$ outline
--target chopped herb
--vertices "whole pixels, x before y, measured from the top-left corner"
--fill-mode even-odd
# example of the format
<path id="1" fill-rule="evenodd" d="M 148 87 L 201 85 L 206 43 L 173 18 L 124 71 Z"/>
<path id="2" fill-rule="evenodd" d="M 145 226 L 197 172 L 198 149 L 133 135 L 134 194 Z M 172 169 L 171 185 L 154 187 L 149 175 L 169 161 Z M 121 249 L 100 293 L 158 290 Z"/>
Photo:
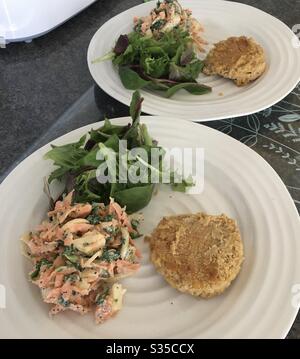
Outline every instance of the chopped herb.
<path id="1" fill-rule="evenodd" d="M 120 258 L 120 253 L 113 249 L 109 249 L 111 250 L 105 250 L 102 255 L 100 259 L 105 261 L 110 262 L 114 261 Z"/>
<path id="2" fill-rule="evenodd" d="M 74 263 L 68 260 L 67 259 L 66 263 L 68 267 L 73 267 L 80 271 L 82 270 L 82 268 L 79 263 Z"/>
<path id="3" fill-rule="evenodd" d="M 70 303 L 69 301 L 64 299 L 63 296 L 60 296 L 58 300 L 58 304 L 63 305 L 61 306 L 67 307 L 71 304 Z"/>
<path id="4" fill-rule="evenodd" d="M 134 27 L 134 31 L 139 32 L 141 32 L 142 21 L 140 18 L 139 20 L 135 26 Z"/>
<path id="5" fill-rule="evenodd" d="M 75 282 L 80 280 L 80 278 L 78 274 L 76 273 L 71 273 L 73 274 L 69 274 L 64 277 L 65 282 L 66 281 Z"/>
<path id="6" fill-rule="evenodd" d="M 109 288 L 106 288 L 102 293 L 97 295 L 96 300 L 96 304 L 99 305 L 103 305 L 106 298 L 109 294 Z"/>
<path id="7" fill-rule="evenodd" d="M 40 270 L 43 265 L 47 265 L 49 268 L 52 264 L 52 263 L 46 259 L 44 259 L 40 260 L 40 261 L 36 263 L 34 271 L 30 274 L 31 279 L 36 279 L 38 276 L 40 272 Z"/>
<path id="8" fill-rule="evenodd" d="M 150 26 L 150 28 L 153 32 L 153 30 L 158 30 L 162 28 L 166 23 L 167 21 L 165 19 L 161 19 L 157 21 Z"/>
<path id="9" fill-rule="evenodd" d="M 87 218 L 87 219 L 90 223 L 94 225 L 99 224 L 100 220 L 99 211 L 99 204 L 94 202 L 92 204 L 92 209 L 91 213 Z"/>
<path id="10" fill-rule="evenodd" d="M 75 252 L 74 248 L 71 246 L 66 246 L 64 249 L 63 255 L 66 259 L 72 263 L 78 263 L 79 259 Z"/>
<path id="11" fill-rule="evenodd" d="M 135 219 L 132 219 L 131 222 L 132 227 L 134 230 L 138 230 L 137 229 L 139 225 L 139 221 Z"/>
<path id="12" fill-rule="evenodd" d="M 101 222 L 107 222 L 112 220 L 113 218 L 113 216 L 112 215 L 100 216 L 100 208 L 99 204 L 95 203 L 92 204 L 92 209 L 91 213 L 87 218 L 87 219 L 90 223 L 95 225 L 100 223 Z"/>
<path id="13" fill-rule="evenodd" d="M 97 214 L 90 214 L 87 218 L 87 219 L 90 223 L 94 225 L 99 224 L 100 220 L 100 216 Z"/>
<path id="14" fill-rule="evenodd" d="M 103 222 L 108 222 L 112 221 L 113 217 L 113 215 L 105 215 L 107 216 L 100 217 L 100 221 Z"/>
<path id="15" fill-rule="evenodd" d="M 49 260 L 45 259 L 42 259 L 40 262 L 42 267 L 42 265 L 44 265 L 51 266 L 52 264 Z"/>
<path id="16" fill-rule="evenodd" d="M 132 239 L 136 239 L 142 236 L 142 234 L 139 234 L 141 233 L 135 231 L 135 232 L 130 233 L 130 236 Z"/>
<path id="17" fill-rule="evenodd" d="M 99 203 L 95 202 L 92 202 L 92 211 L 96 210 L 97 209 L 98 211 L 99 207 Z"/>
<path id="18" fill-rule="evenodd" d="M 110 226 L 103 229 L 105 230 L 105 231 L 110 234 L 117 234 L 119 232 L 119 228 L 117 227 Z"/>

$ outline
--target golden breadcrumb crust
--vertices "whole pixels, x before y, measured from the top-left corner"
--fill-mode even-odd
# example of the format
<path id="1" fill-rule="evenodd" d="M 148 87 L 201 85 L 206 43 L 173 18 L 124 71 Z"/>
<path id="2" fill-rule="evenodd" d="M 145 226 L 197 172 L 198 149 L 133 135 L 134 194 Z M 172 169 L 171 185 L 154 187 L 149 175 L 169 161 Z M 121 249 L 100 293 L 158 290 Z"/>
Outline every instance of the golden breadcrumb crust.
<path id="1" fill-rule="evenodd" d="M 156 268 L 165 278 L 170 285 L 179 290 L 197 296 L 206 297 L 211 297 L 222 293 L 238 275 L 243 261 L 243 246 L 239 231 L 236 222 L 224 215 L 214 216 L 201 213 L 193 215 L 186 215 L 166 217 L 162 219 L 151 235 L 145 239 L 150 243 L 151 259 Z"/>
<path id="2" fill-rule="evenodd" d="M 251 38 L 243 36 L 239 37 L 231 37 L 214 45 L 213 49 L 208 54 L 205 60 L 205 65 L 203 71 L 206 75 L 219 75 L 226 78 L 231 79 L 235 82 L 237 86 L 243 86 L 259 78 L 264 72 L 266 68 L 266 60 L 264 50 L 262 47 Z"/>

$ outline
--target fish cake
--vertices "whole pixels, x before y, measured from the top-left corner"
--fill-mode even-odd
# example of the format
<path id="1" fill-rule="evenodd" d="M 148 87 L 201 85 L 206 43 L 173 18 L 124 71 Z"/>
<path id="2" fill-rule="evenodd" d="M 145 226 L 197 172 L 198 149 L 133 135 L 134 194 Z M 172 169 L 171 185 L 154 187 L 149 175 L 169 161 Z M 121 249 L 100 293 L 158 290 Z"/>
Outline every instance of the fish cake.
<path id="1" fill-rule="evenodd" d="M 148 240 L 150 244 L 151 256 L 152 261 L 159 273 L 161 273 L 169 284 L 180 291 L 194 295 L 208 298 L 222 293 L 231 283 L 235 279 L 239 272 L 243 261 L 243 245 L 236 222 L 224 215 L 216 216 L 201 213 L 193 215 L 166 217 L 161 221 Z"/>
<path id="2" fill-rule="evenodd" d="M 215 44 L 213 48 L 208 54 L 204 62 L 205 65 L 202 72 L 208 75 L 218 75 L 233 80 L 237 86 L 243 86 L 255 80 L 261 76 L 266 69 L 266 59 L 264 49 L 251 38 L 242 36 L 240 37 L 231 37 Z"/>

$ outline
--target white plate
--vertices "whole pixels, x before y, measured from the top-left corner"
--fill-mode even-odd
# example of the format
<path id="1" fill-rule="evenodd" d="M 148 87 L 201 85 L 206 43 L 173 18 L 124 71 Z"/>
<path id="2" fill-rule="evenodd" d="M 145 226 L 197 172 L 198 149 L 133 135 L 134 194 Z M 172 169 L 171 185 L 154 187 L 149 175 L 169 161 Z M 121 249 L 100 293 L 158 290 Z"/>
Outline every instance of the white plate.
<path id="1" fill-rule="evenodd" d="M 235 85 L 230 81 L 216 76 L 212 77 L 200 76 L 200 81 L 213 87 L 213 93 L 200 96 L 191 95 L 182 90 L 170 99 L 163 98 L 162 96 L 149 91 L 142 91 L 145 98 L 143 111 L 152 115 L 169 116 L 197 121 L 214 120 L 245 115 L 263 110 L 284 98 L 296 85 L 300 79 L 300 48 L 293 48 L 292 39 L 296 37 L 291 30 L 279 20 L 264 12 L 248 5 L 226 1 L 214 0 L 184 0 L 180 2 L 184 8 L 190 8 L 193 12 L 193 16 L 199 20 L 205 27 L 204 37 L 212 44 L 231 36 L 238 36 L 242 35 L 251 36 L 264 46 L 267 56 L 268 68 L 262 77 L 250 85 L 240 88 Z M 91 61 L 105 54 L 111 50 L 119 35 L 131 32 L 133 28 L 133 16 L 145 16 L 156 4 L 152 1 L 132 8 L 107 21 L 96 33 L 92 39 L 88 51 L 88 63 L 89 69 L 96 83 L 108 94 L 124 104 L 129 105 L 131 98 L 131 92 L 123 87 L 116 70 L 110 61 L 91 65 Z"/>
<path id="2" fill-rule="evenodd" d="M 241 143 L 213 129 L 185 121 L 159 117 L 143 117 L 142 122 L 146 123 L 152 136 L 164 147 L 203 147 L 205 151 L 205 190 L 200 196 L 171 192 L 163 186 L 144 211 L 145 220 L 141 230 L 145 234 L 150 233 L 164 215 L 203 211 L 214 214 L 224 213 L 236 219 L 240 228 L 245 248 L 245 262 L 237 279 L 223 295 L 207 300 L 199 299 L 179 292 L 171 288 L 155 270 L 149 261 L 148 245 L 141 239 L 137 242 L 143 253 L 142 267 L 139 272 L 124 283 L 128 290 L 126 294 L 124 308 L 115 318 L 100 326 L 94 324 L 92 314 L 82 317 L 75 313 L 63 313 L 51 320 L 48 316 L 49 306 L 42 302 L 38 288 L 28 282 L 27 277 L 30 267 L 28 260 L 20 255 L 19 236 L 36 225 L 45 217 L 48 202 L 43 192 L 43 177 L 48 175 L 54 168 L 41 157 L 51 148 L 47 144 L 22 162 L 5 180 L 0 187 L 0 225 L 1 231 L 0 254 L 0 283 L 7 288 L 7 308 L 0 311 L 0 337 L 41 338 L 248 338 L 282 338 L 287 334 L 298 310 L 292 306 L 292 286 L 300 281 L 299 241 L 300 223 L 295 206 L 283 183 L 273 169 L 256 153 Z M 73 131 L 53 142 L 58 145 L 76 141 L 93 126 L 89 125 Z M 129 118 L 114 120 L 123 124 L 128 123 Z M 93 128 L 100 126 L 94 123 Z"/>

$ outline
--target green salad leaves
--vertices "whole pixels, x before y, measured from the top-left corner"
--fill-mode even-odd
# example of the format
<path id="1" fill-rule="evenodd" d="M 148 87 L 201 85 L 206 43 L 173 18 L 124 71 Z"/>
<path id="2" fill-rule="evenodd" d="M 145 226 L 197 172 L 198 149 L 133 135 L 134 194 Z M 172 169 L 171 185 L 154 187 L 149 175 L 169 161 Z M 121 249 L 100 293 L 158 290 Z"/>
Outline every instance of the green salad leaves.
<path id="1" fill-rule="evenodd" d="M 111 197 L 122 206 L 126 206 L 128 213 L 135 212 L 146 206 L 151 200 L 156 183 L 162 183 L 164 175 L 169 175 L 169 184 L 174 190 L 184 192 L 186 188 L 194 184 L 190 178 L 184 179 L 176 172 L 164 168 L 163 163 L 165 152 L 149 134 L 146 125 L 140 123 L 140 116 L 143 99 L 137 90 L 133 95 L 130 107 L 130 114 L 133 122 L 124 126 L 116 125 L 106 119 L 103 126 L 96 130 L 92 130 L 77 142 L 59 146 L 54 146 L 44 157 L 53 161 L 56 168 L 51 174 L 48 180 L 49 184 L 55 180 L 63 181 L 66 185 L 62 195 L 74 190 L 76 202 L 101 202 L 108 204 Z M 158 150 L 160 155 L 155 163 L 150 160 L 154 149 Z M 154 172 L 157 176 L 158 181 L 153 183 L 151 176 Z M 142 149 L 145 154 L 144 159 L 137 149 Z M 122 147 L 126 139 L 126 148 Z M 96 222 L 99 218 L 93 218 Z"/>
<path id="2" fill-rule="evenodd" d="M 119 74 L 121 81 L 125 88 L 132 90 L 136 90 L 144 88 L 161 91 L 167 97 L 173 96 L 178 90 L 183 89 L 195 95 L 201 95 L 211 92 L 211 87 L 201 84 L 196 81 L 203 68 L 203 62 L 198 59 L 194 50 L 193 42 L 188 32 L 176 28 L 171 31 L 164 33 L 158 40 L 152 37 L 148 37 L 138 32 L 133 32 L 128 35 L 121 35 L 117 41 L 113 51 L 103 57 L 93 61 L 94 64 L 111 58 L 114 65 L 118 66 Z"/>

